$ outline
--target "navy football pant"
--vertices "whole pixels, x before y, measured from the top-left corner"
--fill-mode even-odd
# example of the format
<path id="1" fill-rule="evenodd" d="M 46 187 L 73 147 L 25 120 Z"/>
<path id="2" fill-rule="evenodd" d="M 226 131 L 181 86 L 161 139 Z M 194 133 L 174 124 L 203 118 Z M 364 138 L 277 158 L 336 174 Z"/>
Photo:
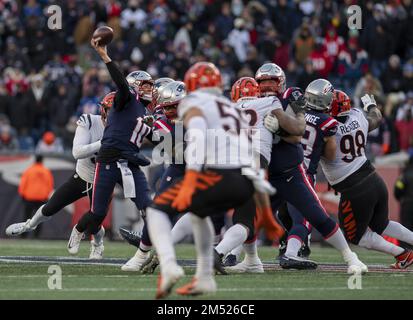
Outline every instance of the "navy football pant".
<path id="1" fill-rule="evenodd" d="M 106 215 L 109 204 L 116 184 L 120 184 L 122 187 L 122 178 L 120 169 L 117 166 L 117 162 L 107 163 L 101 163 L 97 162 L 96 167 L 93 192 L 92 197 L 91 213 L 84 215 L 80 220 L 77 226 L 77 230 L 81 232 L 87 231 L 88 233 L 93 234 L 97 233 L 100 229 L 100 225 L 103 221 Z M 145 210 L 146 208 L 151 202 L 149 195 L 149 189 L 145 175 L 138 167 L 129 165 L 129 167 L 133 175 L 136 193 L 136 197 L 131 199 L 135 204 L 138 210 Z"/>
<path id="2" fill-rule="evenodd" d="M 162 177 L 157 191 L 156 196 L 162 193 L 175 183 L 178 178 L 182 178 L 185 173 L 185 166 L 179 165 L 170 165 L 165 171 Z M 212 221 L 214 226 L 215 234 L 220 234 L 222 228 L 225 224 L 225 215 L 221 213 L 218 213 L 211 216 Z M 153 246 L 149 236 L 146 223 L 145 224 L 142 231 L 141 242 L 146 246 Z"/>
<path id="3" fill-rule="evenodd" d="M 270 175 L 269 180 L 272 185 L 277 189 L 277 193 L 271 197 L 272 212 L 276 212 L 281 205 L 286 201 L 288 202 L 288 210 L 293 221 L 293 225 L 289 235 L 297 236 L 300 240 L 304 241 L 309 232 L 309 223 L 321 233 L 324 238 L 331 236 L 338 228 L 337 223 L 329 217 L 322 205 L 306 174 L 304 167 L 300 165 L 289 172 L 275 176 Z"/>

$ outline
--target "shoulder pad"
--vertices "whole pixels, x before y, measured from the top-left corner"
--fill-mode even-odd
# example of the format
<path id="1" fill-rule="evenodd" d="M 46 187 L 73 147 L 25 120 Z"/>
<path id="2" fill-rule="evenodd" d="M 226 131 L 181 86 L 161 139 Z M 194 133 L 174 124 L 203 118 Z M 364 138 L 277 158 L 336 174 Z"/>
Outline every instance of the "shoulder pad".
<path id="1" fill-rule="evenodd" d="M 77 125 L 85 128 L 90 129 L 92 125 L 92 120 L 90 114 L 82 114 L 78 120 L 77 121 Z"/>

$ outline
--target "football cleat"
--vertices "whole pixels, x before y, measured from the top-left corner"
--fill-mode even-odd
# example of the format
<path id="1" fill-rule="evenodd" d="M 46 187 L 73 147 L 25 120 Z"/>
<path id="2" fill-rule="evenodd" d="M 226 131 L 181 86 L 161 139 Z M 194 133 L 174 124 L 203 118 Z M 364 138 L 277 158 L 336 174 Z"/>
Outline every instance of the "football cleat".
<path id="1" fill-rule="evenodd" d="M 21 235 L 21 234 L 35 230 L 37 228 L 31 228 L 29 225 L 31 220 L 29 218 L 26 222 L 18 223 L 13 224 L 7 227 L 6 232 L 5 230 L 6 235 L 10 236 L 14 236 Z"/>
<path id="2" fill-rule="evenodd" d="M 139 248 L 140 243 L 141 239 L 137 232 L 128 230 L 123 228 L 119 228 L 119 232 L 123 239 L 127 241 L 130 244 L 138 248 Z"/>
<path id="3" fill-rule="evenodd" d="M 149 258 L 148 258 L 144 264 L 143 264 L 141 269 L 143 274 L 153 274 L 159 264 L 159 260 L 157 254 L 154 252 L 156 251 L 152 251 Z"/>
<path id="4" fill-rule="evenodd" d="M 83 239 L 85 233 L 77 231 L 76 226 L 77 225 L 75 225 L 72 230 L 71 235 L 68 242 L 67 247 L 69 253 L 73 255 L 77 254 L 79 250 L 81 240 Z"/>
<path id="5" fill-rule="evenodd" d="M 174 285 L 178 282 L 180 278 L 184 276 L 184 270 L 178 265 L 174 265 L 173 267 L 169 267 L 163 272 L 159 275 L 158 280 L 157 286 L 156 299 L 160 299 L 164 298 L 169 295 Z"/>
<path id="6" fill-rule="evenodd" d="M 150 257 L 150 253 L 148 252 L 143 252 L 142 250 L 138 249 L 134 256 L 124 264 L 121 268 L 122 271 L 135 272 L 136 272 L 140 271 L 145 263 Z"/>
<path id="7" fill-rule="evenodd" d="M 231 267 L 237 265 L 237 259 L 236 255 L 229 253 L 231 254 L 228 254 L 224 260 L 224 266 L 227 267 Z"/>
<path id="8" fill-rule="evenodd" d="M 227 273 L 225 270 L 225 268 L 222 261 L 223 256 L 222 254 L 220 255 L 214 248 L 214 268 L 217 274 L 227 275 Z"/>
<path id="9" fill-rule="evenodd" d="M 286 239 L 282 239 L 281 241 L 280 239 L 279 247 L 279 251 L 277 259 L 278 259 L 279 261 L 280 257 L 284 255 L 287 249 L 287 243 Z"/>
<path id="10" fill-rule="evenodd" d="M 396 262 L 390 266 L 392 267 L 390 268 L 397 269 L 405 269 L 409 267 L 409 266 L 413 264 L 413 252 L 412 250 L 408 250 L 406 249 L 403 253 L 395 257 L 396 258 Z"/>
<path id="11" fill-rule="evenodd" d="M 246 259 L 236 265 L 231 267 L 227 267 L 226 270 L 231 273 L 264 273 L 264 270 L 263 265 L 260 259 L 258 258 L 257 260 L 251 263 L 252 262 L 247 262 Z"/>
<path id="12" fill-rule="evenodd" d="M 185 296 L 192 296 L 204 294 L 211 294 L 216 292 L 217 290 L 217 286 L 214 278 L 213 277 L 209 277 L 205 278 L 199 279 L 195 278 L 194 277 L 190 283 L 179 288 L 176 291 L 177 294 Z"/>
<path id="13" fill-rule="evenodd" d="M 308 259 L 311 253 L 311 249 L 310 248 L 307 244 L 303 244 L 303 245 L 300 249 L 298 253 L 298 257 L 305 258 L 303 259 Z"/>
<path id="14" fill-rule="evenodd" d="M 99 260 L 103 258 L 104 247 L 103 243 L 97 244 L 92 240 L 91 243 L 91 248 L 90 252 L 89 259 L 92 259 Z"/>
<path id="15" fill-rule="evenodd" d="M 359 260 L 357 254 L 353 252 L 352 251 L 350 255 L 346 260 L 346 261 L 348 264 L 348 268 L 347 273 L 350 274 L 364 274 L 368 272 L 368 268 L 364 263 Z"/>
<path id="16" fill-rule="evenodd" d="M 298 257 L 291 257 L 284 255 L 280 257 L 280 264 L 281 268 L 286 269 L 308 270 L 313 270 L 317 268 L 318 266 L 316 262 L 302 258 Z"/>

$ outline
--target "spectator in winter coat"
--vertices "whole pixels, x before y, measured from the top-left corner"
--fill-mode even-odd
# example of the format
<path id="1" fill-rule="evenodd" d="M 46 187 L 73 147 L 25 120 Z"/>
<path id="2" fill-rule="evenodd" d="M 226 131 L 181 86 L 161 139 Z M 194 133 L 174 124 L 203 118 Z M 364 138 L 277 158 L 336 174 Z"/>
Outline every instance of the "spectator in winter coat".
<path id="1" fill-rule="evenodd" d="M 381 81 L 383 86 L 384 93 L 397 92 L 401 91 L 402 87 L 403 75 L 400 62 L 400 58 L 396 55 L 390 56 L 388 64 L 381 77 Z"/>

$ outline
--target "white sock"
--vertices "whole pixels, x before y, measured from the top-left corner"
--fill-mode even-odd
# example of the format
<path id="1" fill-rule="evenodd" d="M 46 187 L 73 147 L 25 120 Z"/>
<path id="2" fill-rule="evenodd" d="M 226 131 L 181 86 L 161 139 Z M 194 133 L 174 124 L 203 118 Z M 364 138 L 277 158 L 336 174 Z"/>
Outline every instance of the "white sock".
<path id="1" fill-rule="evenodd" d="M 367 230 L 362 237 L 359 242 L 359 246 L 369 249 L 371 249 L 392 255 L 393 256 L 397 256 L 403 253 L 404 249 L 395 245 L 394 244 L 387 241 L 382 237 L 376 233 L 370 230 Z"/>
<path id="2" fill-rule="evenodd" d="M 231 226 L 224 235 L 223 239 L 222 240 L 216 247 L 216 251 L 220 254 L 226 255 L 229 252 L 236 247 L 244 243 L 248 237 L 248 233 L 247 228 L 239 224 L 234 224 L 236 225 Z"/>
<path id="3" fill-rule="evenodd" d="M 186 214 L 189 215 L 192 223 L 194 240 L 196 248 L 197 254 L 197 266 L 195 276 L 198 279 L 208 277 L 212 277 L 213 273 L 213 246 L 214 230 L 212 222 L 209 216 L 203 219 L 191 213 Z"/>
<path id="4" fill-rule="evenodd" d="M 139 245 L 139 250 L 141 250 L 143 252 L 149 252 L 152 248 L 152 246 L 145 245 L 142 241 L 141 241 Z"/>
<path id="5" fill-rule="evenodd" d="M 182 241 L 186 236 L 191 235 L 193 231 L 191 221 L 191 216 L 188 214 L 184 214 L 176 223 L 173 227 L 172 230 L 172 235 L 173 243 L 176 244 Z"/>
<path id="6" fill-rule="evenodd" d="M 246 262 L 255 263 L 260 260 L 258 256 L 257 249 L 257 244 L 256 239 L 255 241 L 248 243 L 244 243 L 243 246 L 242 246 L 245 252 L 245 257 L 244 259 Z"/>
<path id="7" fill-rule="evenodd" d="M 42 210 L 45 205 L 42 205 L 36 212 L 30 220 L 29 225 L 30 227 L 34 229 L 35 228 L 40 224 L 51 219 L 51 217 L 43 215 Z"/>
<path id="8" fill-rule="evenodd" d="M 287 241 L 287 247 L 285 255 L 288 257 L 297 257 L 298 255 L 298 253 L 302 245 L 302 243 L 301 239 L 297 239 L 296 237 L 289 237 Z"/>
<path id="9" fill-rule="evenodd" d="M 99 245 L 103 244 L 103 240 L 105 233 L 105 231 L 103 227 L 101 226 L 100 230 L 95 234 L 93 236 L 93 241 L 95 245 Z"/>
<path id="10" fill-rule="evenodd" d="M 349 250 L 351 251 L 347 242 L 341 230 L 339 228 L 327 239 L 325 239 L 325 241 L 335 248 L 341 252 Z"/>
<path id="11" fill-rule="evenodd" d="M 349 246 L 341 230 L 338 228 L 336 232 L 331 236 L 327 239 L 325 239 L 327 243 L 328 243 L 338 250 L 342 255 L 344 260 L 347 262 L 352 259 L 353 259 L 354 255 Z"/>
<path id="12" fill-rule="evenodd" d="M 157 252 L 160 263 L 161 271 L 163 272 L 172 264 L 177 265 L 176 257 L 172 241 L 171 228 L 172 228 L 170 220 L 166 213 L 152 208 L 147 208 L 147 219 L 149 235 L 152 242 Z"/>
<path id="13" fill-rule="evenodd" d="M 244 242 L 244 245 L 237 246 L 237 247 L 232 250 L 231 250 L 230 254 L 232 254 L 236 256 L 237 261 L 239 260 L 245 244 Z"/>
<path id="14" fill-rule="evenodd" d="M 389 223 L 385 230 L 383 231 L 383 235 L 386 235 L 407 243 L 411 245 L 413 245 L 413 232 L 408 229 L 401 224 L 397 222 L 393 221 L 389 221 Z"/>

